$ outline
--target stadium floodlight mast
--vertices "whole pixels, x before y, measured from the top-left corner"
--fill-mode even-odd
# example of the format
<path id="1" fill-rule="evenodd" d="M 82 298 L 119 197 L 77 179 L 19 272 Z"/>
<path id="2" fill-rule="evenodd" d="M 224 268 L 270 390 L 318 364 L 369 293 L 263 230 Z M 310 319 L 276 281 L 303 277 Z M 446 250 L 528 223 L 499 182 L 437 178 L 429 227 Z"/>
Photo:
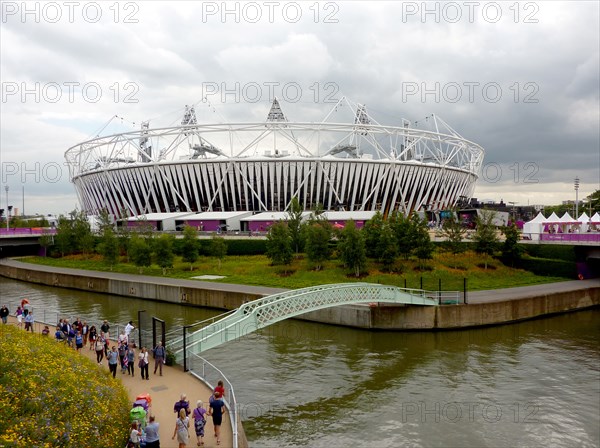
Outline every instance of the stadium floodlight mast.
<path id="1" fill-rule="evenodd" d="M 579 178 L 577 177 L 576 177 L 574 182 L 574 186 L 576 194 L 575 209 L 575 217 L 573 218 L 577 219 L 578 217 L 578 193 L 580 182 Z"/>

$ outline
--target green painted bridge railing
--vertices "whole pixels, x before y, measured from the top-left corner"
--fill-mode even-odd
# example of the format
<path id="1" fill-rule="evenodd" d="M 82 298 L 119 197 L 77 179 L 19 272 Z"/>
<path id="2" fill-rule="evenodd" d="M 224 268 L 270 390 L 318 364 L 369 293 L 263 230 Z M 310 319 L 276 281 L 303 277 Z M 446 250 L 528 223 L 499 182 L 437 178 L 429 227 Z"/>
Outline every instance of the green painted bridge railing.
<path id="1" fill-rule="evenodd" d="M 442 300 L 446 303 L 453 301 L 458 304 L 460 292 L 435 292 L 416 289 L 406 289 L 393 286 L 367 283 L 343 283 L 317 286 L 289 291 L 272 295 L 244 304 L 237 309 L 208 320 L 184 328 L 183 335 L 167 342 L 167 347 L 175 356 L 178 363 L 183 362 L 185 369 L 187 355 L 200 353 L 241 337 L 285 319 L 295 317 L 305 313 L 340 305 L 372 302 L 432 306 L 438 305 Z"/>

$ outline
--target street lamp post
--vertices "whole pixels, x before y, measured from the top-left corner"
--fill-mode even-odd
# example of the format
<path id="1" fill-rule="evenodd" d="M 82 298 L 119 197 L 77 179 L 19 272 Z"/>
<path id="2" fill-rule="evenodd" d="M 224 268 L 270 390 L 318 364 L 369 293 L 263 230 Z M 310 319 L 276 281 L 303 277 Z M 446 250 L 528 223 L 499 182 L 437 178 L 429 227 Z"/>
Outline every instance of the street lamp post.
<path id="1" fill-rule="evenodd" d="M 8 198 L 9 186 L 7 185 L 5 186 L 6 198 L 6 209 L 7 213 L 6 224 L 7 232 L 9 229 L 9 222 L 10 212 L 8 204 Z"/>
<path id="2" fill-rule="evenodd" d="M 578 193 L 580 182 L 578 177 L 576 177 L 574 182 L 574 186 L 576 194 L 575 209 L 575 215 L 574 219 L 577 219 L 578 217 Z"/>

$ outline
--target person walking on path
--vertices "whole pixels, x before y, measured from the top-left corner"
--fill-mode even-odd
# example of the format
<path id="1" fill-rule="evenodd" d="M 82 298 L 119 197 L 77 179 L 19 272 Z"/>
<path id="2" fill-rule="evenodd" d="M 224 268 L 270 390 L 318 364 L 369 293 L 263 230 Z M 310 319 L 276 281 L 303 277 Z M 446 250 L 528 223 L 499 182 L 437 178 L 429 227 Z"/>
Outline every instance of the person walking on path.
<path id="1" fill-rule="evenodd" d="M 10 313 L 9 310 L 6 305 L 2 305 L 2 306 L 0 309 L 0 317 L 2 321 L 3 324 L 7 324 L 7 319 Z"/>
<path id="2" fill-rule="evenodd" d="M 209 415 L 212 416 L 215 434 L 215 437 L 217 441 L 217 445 L 220 445 L 220 433 L 222 421 L 222 417 L 225 411 L 224 403 L 221 399 L 221 394 L 218 392 L 214 392 L 214 400 L 211 401 L 209 405 L 210 406 Z"/>
<path id="3" fill-rule="evenodd" d="M 125 330 L 122 330 L 121 334 L 118 337 L 118 342 L 119 346 L 123 345 L 124 343 L 126 346 L 128 339 L 125 333 Z"/>
<path id="4" fill-rule="evenodd" d="M 187 417 L 184 408 L 179 411 L 178 417 L 175 424 L 174 432 L 172 437 L 173 441 L 177 436 L 178 448 L 186 448 L 189 437 L 189 417 Z"/>
<path id="5" fill-rule="evenodd" d="M 216 387 L 215 387 L 213 391 L 213 395 L 211 396 L 211 400 L 214 399 L 214 394 L 215 392 L 219 392 L 221 399 L 224 399 L 225 395 L 225 391 L 224 384 L 222 380 L 219 380 Z"/>
<path id="6" fill-rule="evenodd" d="M 144 347 L 142 347 L 138 358 L 139 359 L 138 363 L 141 371 L 141 375 L 142 379 L 144 379 L 149 380 L 148 367 L 149 364 L 148 355 L 147 349 Z"/>
<path id="7" fill-rule="evenodd" d="M 131 338 L 131 334 L 132 332 L 135 328 L 133 324 L 133 321 L 130 320 L 124 329 L 124 332 L 129 342 Z"/>
<path id="8" fill-rule="evenodd" d="M 133 378 L 134 374 L 135 358 L 135 353 L 134 344 L 132 344 L 128 347 L 127 354 L 127 363 L 128 361 L 127 368 L 128 374 L 130 374 Z"/>
<path id="9" fill-rule="evenodd" d="M 111 351 L 108 353 L 107 357 L 108 361 L 109 369 L 114 379 L 116 376 L 118 361 L 118 353 L 116 347 L 117 346 L 113 346 Z"/>
<path id="10" fill-rule="evenodd" d="M 101 332 L 103 332 L 106 339 L 109 340 L 110 336 L 109 334 L 110 326 L 107 320 L 104 320 L 102 325 L 101 326 Z"/>
<path id="11" fill-rule="evenodd" d="M 81 333 L 83 338 L 83 345 L 84 347 L 87 346 L 89 330 L 89 327 L 86 321 L 84 321 L 83 320 Z"/>
<path id="12" fill-rule="evenodd" d="M 77 352 L 80 352 L 84 344 L 83 343 L 83 337 L 80 331 L 77 331 L 75 338 L 75 344 Z"/>
<path id="13" fill-rule="evenodd" d="M 89 336 L 88 336 L 90 344 L 89 347 L 89 351 L 94 350 L 97 337 L 98 337 L 96 328 L 93 324 L 89 329 Z"/>
<path id="14" fill-rule="evenodd" d="M 197 446 L 204 446 L 203 436 L 204 438 L 204 432 L 206 421 L 206 411 L 203 407 L 203 403 L 201 400 L 197 400 L 197 405 L 193 412 L 194 426 L 195 432 L 197 439 Z"/>
<path id="15" fill-rule="evenodd" d="M 188 400 L 187 402 L 187 397 L 185 393 L 180 394 L 180 400 L 175 403 L 174 406 L 174 411 L 177 415 L 181 409 L 185 409 L 186 415 L 190 415 L 191 411 L 190 408 Z"/>
<path id="16" fill-rule="evenodd" d="M 33 334 L 34 331 L 33 326 L 34 321 L 32 312 L 29 312 L 25 317 L 25 331 L 26 331 L 30 330 Z"/>
<path id="17" fill-rule="evenodd" d="M 22 327 L 23 313 L 21 306 L 18 306 L 16 311 L 15 314 L 15 315 L 17 319 L 17 325 L 20 329 Z"/>
<path id="18" fill-rule="evenodd" d="M 119 361 L 122 373 L 123 375 L 127 370 L 128 365 L 128 361 L 127 352 L 128 348 L 127 344 L 119 344 L 118 349 Z"/>
<path id="19" fill-rule="evenodd" d="M 164 362 L 165 364 L 166 352 L 164 347 L 163 347 L 161 342 L 158 342 L 157 346 L 153 349 L 154 357 L 155 357 L 154 374 L 158 373 L 157 372 L 157 368 L 159 369 L 160 375 L 160 376 L 164 375 L 162 373 Z"/>
<path id="20" fill-rule="evenodd" d="M 155 416 L 151 415 L 149 418 L 149 424 L 145 427 L 146 443 L 146 448 L 160 448 L 159 433 L 159 423 L 155 421 Z"/>
<path id="21" fill-rule="evenodd" d="M 97 360 L 98 364 L 101 364 L 104 356 L 104 340 L 103 333 L 101 333 L 96 339 L 95 344 L 95 348 Z"/>
<path id="22" fill-rule="evenodd" d="M 140 443 L 140 441 L 142 433 L 141 432 L 138 428 L 138 424 L 137 422 L 133 422 L 131 426 L 130 438 L 129 439 L 130 444 L 127 445 L 130 446 L 134 448 L 140 448 L 141 441 Z"/>

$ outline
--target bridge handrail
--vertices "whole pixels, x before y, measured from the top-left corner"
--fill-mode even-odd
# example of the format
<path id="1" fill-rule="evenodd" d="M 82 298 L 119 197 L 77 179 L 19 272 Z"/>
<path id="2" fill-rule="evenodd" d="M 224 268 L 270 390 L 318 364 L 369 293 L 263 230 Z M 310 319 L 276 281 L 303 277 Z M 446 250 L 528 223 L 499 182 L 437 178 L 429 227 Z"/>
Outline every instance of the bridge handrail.
<path id="1" fill-rule="evenodd" d="M 225 396 L 230 398 L 228 399 L 224 398 L 223 400 L 228 411 L 233 435 L 233 448 L 238 448 L 238 427 L 237 423 L 238 417 L 238 408 L 234 389 L 232 384 L 221 370 L 204 358 L 197 354 L 192 354 L 193 357 L 190 361 L 190 373 L 205 384 L 212 390 L 214 390 L 214 385 L 209 381 L 206 366 L 208 365 L 210 369 L 216 371 L 224 383 L 225 388 L 229 393 Z M 194 366 L 194 358 L 198 358 L 202 363 L 201 373 L 200 374 Z"/>
<path id="2" fill-rule="evenodd" d="M 231 314 L 235 313 L 238 309 L 234 309 L 226 312 L 198 322 L 194 323 L 195 324 L 186 325 L 186 328 L 192 328 L 201 325 L 206 324 L 203 326 L 209 325 Z M 171 332 L 175 332 L 174 330 Z"/>
<path id="3" fill-rule="evenodd" d="M 323 289 L 329 289 L 343 285 L 364 285 L 368 284 L 363 282 L 361 283 L 335 284 L 318 285 L 313 287 L 286 291 L 265 297 L 243 304 L 238 308 L 191 325 L 185 327 L 190 328 L 205 324 L 207 324 L 188 335 L 192 337 L 210 325 L 219 322 L 224 321 L 229 318 L 235 318 L 236 315 L 249 315 L 254 308 L 268 304 L 280 299 L 293 295 L 297 295 L 298 291 L 309 290 L 313 291 Z M 177 353 L 182 350 L 173 348 L 182 343 L 183 338 L 179 337 L 169 343 L 169 347 L 175 352 Z"/>
<path id="4" fill-rule="evenodd" d="M 406 293 L 411 297 L 418 297 L 422 299 L 433 301 L 438 304 L 442 301 L 439 291 L 428 291 L 417 289 L 401 288 L 391 285 L 382 285 L 361 282 L 361 283 L 332 284 L 300 289 L 277 294 L 243 305 L 234 313 L 225 313 L 224 318 L 215 320 L 215 324 L 223 325 L 215 330 L 214 327 L 206 326 L 197 330 L 189 335 L 191 341 L 177 348 L 172 348 L 180 344 L 179 340 L 173 342 L 170 347 L 175 355 L 194 347 L 213 335 L 219 334 L 237 334 L 237 331 L 229 332 L 234 326 L 241 327 L 244 322 L 253 317 L 259 319 L 261 312 L 286 301 L 291 297 L 298 300 L 307 295 L 311 295 L 318 291 L 352 289 L 363 287 L 372 288 L 377 293 L 383 293 L 386 289 L 395 292 L 401 291 Z M 451 292 L 453 298 L 457 304 L 459 292 Z M 203 335 L 202 331 L 212 331 L 212 333 Z M 370 302 L 377 302 L 378 298 L 374 297 Z"/>

